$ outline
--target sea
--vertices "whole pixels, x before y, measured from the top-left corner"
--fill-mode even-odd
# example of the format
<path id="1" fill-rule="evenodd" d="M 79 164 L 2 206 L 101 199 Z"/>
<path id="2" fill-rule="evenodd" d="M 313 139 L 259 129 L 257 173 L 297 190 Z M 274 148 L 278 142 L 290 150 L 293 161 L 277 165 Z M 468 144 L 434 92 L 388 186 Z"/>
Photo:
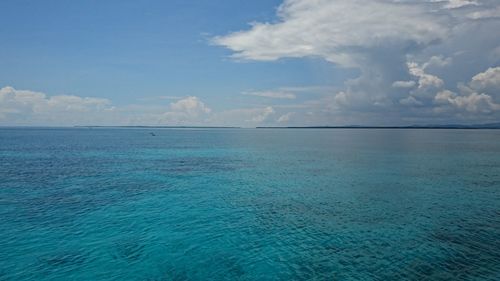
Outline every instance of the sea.
<path id="1" fill-rule="evenodd" d="M 21 128 L 0 128 L 0 280 L 140 280 L 144 281 L 179 280 L 500 280 L 500 130 L 420 129 L 349 129 L 129 128 Z"/>

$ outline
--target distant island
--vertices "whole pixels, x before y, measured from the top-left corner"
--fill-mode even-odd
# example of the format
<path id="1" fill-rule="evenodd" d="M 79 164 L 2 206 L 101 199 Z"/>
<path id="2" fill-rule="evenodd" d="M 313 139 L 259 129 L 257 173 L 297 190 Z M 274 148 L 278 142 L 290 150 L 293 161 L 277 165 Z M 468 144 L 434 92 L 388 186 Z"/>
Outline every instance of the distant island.
<path id="1" fill-rule="evenodd" d="M 500 123 L 490 123 L 486 124 L 474 124 L 470 125 L 458 124 L 432 125 L 420 125 L 398 126 L 367 126 L 359 125 L 337 126 L 274 126 L 261 126 L 255 128 L 264 129 L 500 129 Z"/>
<path id="2" fill-rule="evenodd" d="M 154 128 L 160 128 L 181 129 L 229 129 L 242 128 L 240 127 L 218 126 L 139 126 L 141 125 L 133 126 L 108 126 L 88 125 L 89 126 L 78 125 L 73 127 L 80 128 Z"/>
<path id="3" fill-rule="evenodd" d="M 436 124 L 425 125 L 392 126 L 377 126 L 357 125 L 335 126 L 259 126 L 254 128 L 261 129 L 500 129 L 500 123 L 488 123 L 486 124 L 473 124 L 469 125 L 463 124 L 451 124 L 435 125 Z M 148 126 L 144 125 L 118 126 L 82 125 L 77 125 L 76 128 L 131 128 L 170 129 L 240 129 L 244 127 L 230 126 Z"/>

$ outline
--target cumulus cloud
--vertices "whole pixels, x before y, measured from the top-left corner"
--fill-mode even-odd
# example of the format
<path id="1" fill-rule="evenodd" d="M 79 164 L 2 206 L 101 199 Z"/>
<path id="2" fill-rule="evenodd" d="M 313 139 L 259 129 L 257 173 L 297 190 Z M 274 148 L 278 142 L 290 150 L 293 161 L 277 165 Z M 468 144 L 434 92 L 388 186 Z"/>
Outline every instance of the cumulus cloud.
<path id="1" fill-rule="evenodd" d="M 318 56 L 335 63 L 346 66 L 360 66 L 363 48 L 375 48 L 380 46 L 395 45 L 407 46 L 413 44 L 429 44 L 436 40 L 445 38 L 450 31 L 445 18 L 422 5 L 397 1 L 347 0 L 332 1 L 328 0 L 287 0 L 278 8 L 279 23 L 253 23 L 250 30 L 237 32 L 224 36 L 217 37 L 213 40 L 215 44 L 227 47 L 235 52 L 234 58 L 269 61 L 285 57 L 295 57 Z"/>
<path id="2" fill-rule="evenodd" d="M 270 115 L 275 113 L 274 109 L 272 107 L 268 106 L 260 110 L 259 111 L 256 115 L 252 116 L 251 119 L 247 120 L 248 121 L 258 123 L 260 123 L 266 120 Z"/>
<path id="3" fill-rule="evenodd" d="M 458 109 L 462 109 L 474 113 L 491 113 L 489 112 L 500 110 L 500 105 L 494 102 L 491 96 L 483 93 L 480 94 L 475 92 L 465 96 L 461 96 L 457 94 L 447 90 L 437 93 L 435 99 L 438 104 L 449 104 Z"/>
<path id="4" fill-rule="evenodd" d="M 294 113 L 295 112 L 288 112 L 288 113 L 281 115 L 277 120 L 278 123 L 286 123 L 290 121 L 290 119 Z"/>
<path id="5" fill-rule="evenodd" d="M 101 98 L 83 97 L 72 95 L 59 95 L 49 96 L 44 93 L 27 90 L 18 90 L 12 87 L 5 87 L 0 89 L 0 124 L 13 125 L 178 125 L 203 123 L 205 118 L 212 111 L 199 98 L 191 96 L 183 98 L 166 106 L 157 105 L 141 106 L 135 105 L 113 106 L 110 100 Z"/>
<path id="6" fill-rule="evenodd" d="M 489 68 L 484 72 L 478 74 L 473 77 L 470 86 L 474 89 L 479 91 L 488 90 L 500 92 L 500 67 L 497 67 L 493 68 Z"/>
<path id="7" fill-rule="evenodd" d="M 406 65 L 408 65 L 408 69 L 410 74 L 418 78 L 418 88 L 434 87 L 438 88 L 442 86 L 444 84 L 443 80 L 436 76 L 429 74 L 425 72 L 425 68 L 418 65 L 418 64 L 414 62 L 410 62 Z"/>
<path id="8" fill-rule="evenodd" d="M 183 126 L 202 125 L 213 126 L 255 126 L 279 121 L 272 118 L 276 113 L 275 109 L 271 106 L 230 109 L 215 112 L 202 101 L 199 97 L 193 96 L 184 97 L 165 105 L 159 104 L 140 105 L 134 104 L 117 106 L 113 106 L 111 101 L 107 99 L 87 97 L 82 97 L 71 95 L 56 95 L 50 96 L 40 92 L 25 90 L 18 90 L 12 87 L 5 87 L 0 89 L 0 125 L 37 125 L 60 126 L 87 125 L 146 125 Z M 292 115 L 285 114 L 278 119 L 283 122 Z"/>
<path id="9" fill-rule="evenodd" d="M 204 122 L 204 117 L 211 112 L 211 109 L 204 104 L 200 99 L 194 96 L 191 96 L 184 98 L 170 104 L 170 110 L 162 115 L 160 119 L 162 123 L 166 124 L 183 125 L 192 125 L 202 123 Z"/>
<path id="10" fill-rule="evenodd" d="M 375 120 L 390 122 L 420 122 L 431 123 L 435 120 L 453 123 L 457 110 L 481 115 L 492 114 L 496 109 L 495 95 L 489 89 L 479 91 L 479 87 L 492 88 L 494 83 L 490 78 L 487 86 L 477 77 L 465 85 L 460 82 L 471 78 L 473 69 L 495 68 L 494 63 L 500 39 L 491 36 L 500 26 L 496 11 L 500 9 L 500 2 L 491 0 L 375 0 L 284 0 L 277 11 L 277 22 L 253 22 L 249 28 L 213 38 L 213 43 L 228 48 L 236 60 L 272 61 L 285 58 L 319 57 L 338 66 L 359 69 L 359 76 L 345 81 L 342 88 L 324 94 L 320 99 L 307 101 L 294 107 L 304 110 L 295 114 L 306 120 L 313 116 L 325 123 L 359 121 L 365 123 Z M 449 89 L 454 95 L 437 94 L 445 91 L 447 86 L 459 84 L 456 88 Z M 491 70 L 483 75 L 496 75 Z M 464 92 L 463 87 L 470 89 Z"/>
<path id="11" fill-rule="evenodd" d="M 207 107 L 204 103 L 199 100 L 199 98 L 192 96 L 187 97 L 171 104 L 170 106 L 172 110 L 172 112 L 179 113 L 183 113 L 191 117 L 197 117 L 202 114 L 207 114 L 211 112 L 211 109 Z"/>
<path id="12" fill-rule="evenodd" d="M 189 115 L 192 116 L 198 116 L 199 114 L 206 113 L 210 113 L 210 108 L 206 107 L 204 103 L 200 101 L 197 97 L 191 96 L 188 97 L 173 103 L 170 105 L 173 111 L 178 112 L 184 112 Z"/>
<path id="13" fill-rule="evenodd" d="M 500 98 L 500 67 L 490 68 L 474 76 L 468 84 L 459 86 L 459 93 L 456 93 L 449 90 L 445 90 L 438 93 L 435 97 L 436 104 L 443 106 L 447 105 L 457 110 L 464 110 L 471 113 L 476 113 L 489 114 L 493 112 L 500 111 L 500 103 L 495 101 L 494 97 Z M 438 111 L 443 111 L 443 107 L 438 107 Z"/>
<path id="14" fill-rule="evenodd" d="M 18 90 L 12 87 L 5 87 L 0 89 L 0 122 L 7 122 L 17 124 L 56 124 L 61 125 L 96 121 L 96 114 L 108 114 L 115 109 L 108 99 L 87 97 L 82 97 L 70 95 L 64 95 L 48 96 L 43 93 L 26 90 Z"/>
<path id="15" fill-rule="evenodd" d="M 285 87 L 262 91 L 255 91 L 242 94 L 266 98 L 258 101 L 266 103 L 242 108 L 210 101 L 225 110 L 214 111 L 198 97 L 161 96 L 154 99 L 155 105 L 114 106 L 110 100 L 97 98 L 62 95 L 49 96 L 43 93 L 18 90 L 8 86 L 0 90 L 0 123 L 5 124 L 82 124 L 195 125 L 223 125 L 248 126 L 295 121 L 300 125 L 370 124 L 420 122 L 428 125 L 436 120 L 448 123 L 458 120 L 499 120 L 500 68 L 498 64 L 500 56 L 500 39 L 496 34 L 500 25 L 500 1 L 494 0 L 284 0 L 277 10 L 277 20 L 270 22 L 254 22 L 248 28 L 212 38 L 213 44 L 228 48 L 236 60 L 272 61 L 287 58 L 320 58 L 333 64 L 332 76 L 341 73 L 340 77 L 348 77 L 344 81 L 328 87 Z"/>

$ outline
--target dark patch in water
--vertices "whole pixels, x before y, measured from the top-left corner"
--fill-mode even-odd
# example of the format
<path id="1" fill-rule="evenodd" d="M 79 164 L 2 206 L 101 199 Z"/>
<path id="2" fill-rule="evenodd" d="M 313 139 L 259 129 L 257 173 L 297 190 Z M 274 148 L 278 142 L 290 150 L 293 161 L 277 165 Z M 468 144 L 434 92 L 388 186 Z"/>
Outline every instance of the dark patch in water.
<path id="1" fill-rule="evenodd" d="M 157 167 L 159 167 L 160 171 L 170 173 L 177 173 L 200 172 L 205 172 L 203 173 L 212 172 L 233 171 L 243 167 L 243 161 L 224 157 L 185 157 L 183 158 L 179 158 L 173 159 L 166 161 L 165 160 L 157 161 L 158 163 Z"/>
<path id="2" fill-rule="evenodd" d="M 5 281 L 12 280 L 14 279 L 9 278 L 8 273 L 4 270 L 0 269 L 0 281 Z"/>
<path id="3" fill-rule="evenodd" d="M 66 252 L 60 252 L 40 257 L 37 259 L 46 267 L 53 267 L 51 268 L 60 267 L 75 267 L 83 265 L 87 260 L 89 255 L 84 252 L 80 251 L 70 251 Z"/>
<path id="4" fill-rule="evenodd" d="M 191 279 L 188 276 L 187 272 L 183 271 L 175 270 L 174 271 L 170 271 L 168 275 L 167 280 L 176 281 L 187 281 Z"/>
<path id="5" fill-rule="evenodd" d="M 273 231 L 277 229 L 290 228 L 297 230 L 306 229 L 314 225 L 320 227 L 334 219 L 337 215 L 332 206 L 317 206 L 296 200 L 279 200 L 275 198 L 262 199 L 262 198 L 251 203 L 253 207 L 259 210 L 256 216 L 257 224 L 265 231 Z"/>
<path id="6" fill-rule="evenodd" d="M 216 255 L 211 259 L 210 264 L 221 268 L 223 277 L 227 278 L 231 280 L 240 280 L 245 273 L 244 269 L 237 257 L 233 255 L 227 254 L 220 254 Z M 222 276 L 212 276 L 216 279 L 220 279 Z"/>
<path id="7" fill-rule="evenodd" d="M 144 253 L 145 245 L 144 245 L 137 241 L 124 241 L 126 242 L 121 242 L 116 244 L 114 254 L 113 252 L 113 257 L 114 259 L 118 259 L 125 260 L 129 262 L 134 262 L 139 260 L 143 257 Z"/>
<path id="8" fill-rule="evenodd" d="M 187 281 L 191 280 L 188 275 L 187 271 L 175 267 L 170 265 L 166 266 L 162 271 L 162 273 L 157 276 L 152 276 L 145 279 L 143 280 L 146 281 Z"/>
<path id="9" fill-rule="evenodd" d="M 499 271 L 498 266 L 500 263 L 500 238 L 500 228 L 490 226 L 500 226 L 499 220 L 494 218 L 494 212 L 492 212 L 493 217 L 487 215 L 482 219 L 493 218 L 491 224 L 487 225 L 464 219 L 450 221 L 449 225 L 443 226 L 431 233 L 429 241 L 432 243 L 437 243 L 444 253 L 444 257 L 437 257 L 432 266 L 437 273 L 444 274 L 458 280 L 467 280 L 476 279 L 493 280 L 493 276 L 498 275 Z M 425 266 L 420 265 L 415 268 L 416 272 L 422 275 L 426 275 L 428 271 Z"/>

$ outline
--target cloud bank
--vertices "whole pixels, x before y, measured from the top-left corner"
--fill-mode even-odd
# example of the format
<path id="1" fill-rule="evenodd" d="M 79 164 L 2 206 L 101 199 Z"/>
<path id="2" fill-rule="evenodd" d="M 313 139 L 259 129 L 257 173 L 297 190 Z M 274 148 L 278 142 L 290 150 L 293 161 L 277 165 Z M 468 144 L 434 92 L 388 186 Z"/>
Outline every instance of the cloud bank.
<path id="1" fill-rule="evenodd" d="M 500 103 L 499 88 L 496 79 L 500 58 L 500 37 L 490 37 L 500 29 L 500 2 L 491 0 L 429 0 L 425 1 L 407 0 L 285 0 L 278 9 L 276 22 L 253 22 L 249 28 L 213 38 L 213 43 L 231 50 L 233 59 L 270 62 L 281 59 L 318 57 L 330 62 L 340 68 L 354 68 L 360 71 L 360 76 L 345 81 L 342 89 L 323 96 L 320 100 L 304 102 L 302 115 L 304 123 L 339 124 L 391 124 L 461 122 L 488 122 L 500 120 L 498 104 Z"/>
<path id="2" fill-rule="evenodd" d="M 323 60 L 332 65 L 336 73 L 350 73 L 345 81 L 332 85 L 279 85 L 275 88 L 235 92 L 229 103 L 222 101 L 225 97 L 211 99 L 167 93 L 163 96 L 148 100 L 146 92 L 141 103 L 117 106 L 110 99 L 69 95 L 50 95 L 30 90 L 21 90 L 6 86 L 0 89 L 0 125 L 183 125 L 238 126 L 281 125 L 299 126 L 340 125 L 391 125 L 500 122 L 500 36 L 495 36 L 500 28 L 500 1 L 493 0 L 284 0 L 276 12 L 276 20 L 269 22 L 253 22 L 247 29 L 234 31 L 212 38 L 211 43 L 226 48 L 234 60 L 227 62 L 252 61 L 270 64 L 278 60 Z"/>
<path id="3" fill-rule="evenodd" d="M 389 45 L 406 47 L 414 45 L 427 45 L 438 40 L 448 37 L 451 31 L 451 24 L 443 14 L 431 11 L 432 5 L 421 5 L 414 3 L 398 1 L 348 0 L 333 1 L 328 0 L 286 0 L 278 10 L 279 23 L 253 23 L 250 30 L 237 32 L 214 38 L 214 43 L 229 48 L 235 52 L 234 57 L 242 59 L 270 61 L 285 57 L 295 57 L 318 56 L 343 66 L 360 66 L 363 62 L 364 51 L 368 48 L 384 47 Z"/>
<path id="4" fill-rule="evenodd" d="M 267 106 L 222 110 L 215 112 L 196 96 L 181 97 L 175 101 L 168 104 L 114 106 L 111 100 L 99 98 L 82 97 L 71 95 L 56 95 L 50 96 L 44 93 L 27 90 L 19 90 L 8 86 L 0 89 L 0 125 L 22 125 L 59 126 L 90 125 L 151 125 L 174 126 L 239 126 L 250 127 L 277 121 L 273 118 L 276 112 L 272 106 Z"/>
<path id="5" fill-rule="evenodd" d="M 16 90 L 15 88 L 7 86 L 0 89 L 0 124 L 37 125 L 62 125 L 73 124 L 83 122 L 99 122 L 99 115 L 110 115 L 115 109 L 108 99 L 85 97 L 84 98 L 72 95 L 66 95 L 48 96 L 43 93 L 26 90 Z"/>

